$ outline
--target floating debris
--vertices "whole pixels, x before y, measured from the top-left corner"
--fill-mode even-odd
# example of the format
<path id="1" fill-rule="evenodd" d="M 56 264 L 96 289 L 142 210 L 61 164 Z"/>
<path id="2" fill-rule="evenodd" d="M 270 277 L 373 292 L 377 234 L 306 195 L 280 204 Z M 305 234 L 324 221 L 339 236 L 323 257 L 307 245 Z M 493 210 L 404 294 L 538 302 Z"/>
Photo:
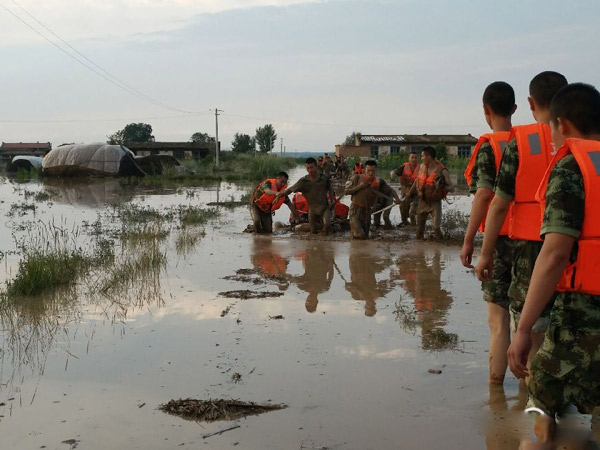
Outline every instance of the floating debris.
<path id="1" fill-rule="evenodd" d="M 234 381 L 234 383 L 237 383 L 241 381 L 242 377 L 242 375 L 241 374 L 236 372 L 232 376 L 232 381 Z"/>
<path id="2" fill-rule="evenodd" d="M 221 292 L 217 295 L 228 298 L 247 299 L 265 298 L 272 297 L 279 297 L 284 295 L 284 292 L 279 292 L 267 291 L 261 292 L 246 290 L 234 290 L 230 291 Z"/>
<path id="3" fill-rule="evenodd" d="M 435 328 L 423 334 L 422 344 L 422 348 L 427 351 L 452 350 L 456 350 L 458 343 L 458 335 L 454 333 L 449 333 L 440 328 Z"/>
<path id="4" fill-rule="evenodd" d="M 225 317 L 230 311 L 233 305 L 230 305 L 224 309 L 221 313 L 220 315 L 221 317 Z"/>
<path id="5" fill-rule="evenodd" d="M 286 318 L 282 315 L 276 315 L 274 316 L 268 316 L 270 320 L 281 320 Z"/>
<path id="6" fill-rule="evenodd" d="M 442 370 L 436 369 L 429 369 L 428 372 L 432 374 L 441 374 L 442 372 Z"/>
<path id="7" fill-rule="evenodd" d="M 288 405 L 280 404 L 261 404 L 230 399 L 219 399 L 201 400 L 188 398 L 186 399 L 172 400 L 165 404 L 160 405 L 159 409 L 164 412 L 184 418 L 184 419 L 209 422 L 221 420 L 233 420 L 252 415 L 256 415 L 271 411 L 283 409 Z"/>

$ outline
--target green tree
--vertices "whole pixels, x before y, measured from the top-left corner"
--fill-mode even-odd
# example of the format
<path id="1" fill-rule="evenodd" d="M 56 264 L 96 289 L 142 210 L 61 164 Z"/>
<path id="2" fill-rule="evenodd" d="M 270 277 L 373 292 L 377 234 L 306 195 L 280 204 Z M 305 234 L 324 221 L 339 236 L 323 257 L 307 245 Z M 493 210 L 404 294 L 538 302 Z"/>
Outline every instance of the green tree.
<path id="1" fill-rule="evenodd" d="M 443 162 L 447 160 L 447 148 L 445 143 L 440 143 L 435 146 L 436 155 L 436 159 L 437 159 Z"/>
<path id="2" fill-rule="evenodd" d="M 256 142 L 254 138 L 246 134 L 236 133 L 233 140 L 231 144 L 231 148 L 233 152 L 238 153 L 249 153 L 254 151 L 255 149 Z"/>
<path id="3" fill-rule="evenodd" d="M 195 132 L 190 138 L 190 142 L 204 144 L 209 143 L 213 143 L 215 142 L 215 138 L 206 133 L 199 132 Z"/>
<path id="4" fill-rule="evenodd" d="M 152 134 L 152 127 L 150 124 L 140 123 L 130 123 L 123 128 L 108 136 L 108 140 L 107 143 L 112 144 L 123 144 L 129 142 L 154 142 L 155 138 Z"/>
<path id="5" fill-rule="evenodd" d="M 343 145 L 351 146 L 355 145 L 355 138 L 358 137 L 360 138 L 361 134 L 360 132 L 355 131 L 350 134 L 351 135 L 346 136 L 345 141 L 344 139 Z"/>
<path id="6" fill-rule="evenodd" d="M 271 124 L 267 124 L 262 127 L 257 128 L 256 131 L 255 140 L 259 147 L 260 151 L 265 153 L 273 150 L 275 142 L 277 138 L 274 127 Z"/>

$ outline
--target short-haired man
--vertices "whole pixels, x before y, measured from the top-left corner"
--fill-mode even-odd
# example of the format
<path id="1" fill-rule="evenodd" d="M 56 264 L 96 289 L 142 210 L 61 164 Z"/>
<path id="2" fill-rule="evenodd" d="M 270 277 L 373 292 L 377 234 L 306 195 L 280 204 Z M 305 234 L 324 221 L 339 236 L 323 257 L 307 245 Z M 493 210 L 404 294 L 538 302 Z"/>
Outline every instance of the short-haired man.
<path id="1" fill-rule="evenodd" d="M 441 240 L 442 236 L 441 229 L 442 205 L 441 202 L 446 197 L 447 193 L 453 190 L 449 172 L 443 164 L 435 159 L 436 155 L 435 147 L 427 146 L 421 152 L 421 163 L 417 177 L 410 192 L 411 194 L 416 191 L 418 197 L 417 218 L 417 239 L 424 239 L 424 234 L 427 218 L 431 213 L 435 239 Z"/>
<path id="2" fill-rule="evenodd" d="M 540 235 L 541 222 L 540 203 L 536 199 L 536 192 L 555 151 L 548 122 L 550 117 L 550 104 L 553 97 L 561 88 L 567 85 L 566 77 L 556 72 L 546 71 L 535 76 L 530 82 L 528 102 L 536 123 L 512 127 L 508 144 L 504 151 L 495 184 L 495 195 L 489 207 L 480 259 L 475 270 L 480 281 L 488 282 L 492 279 L 494 265 L 493 254 L 498 236 L 508 214 L 509 218 L 508 237 L 513 240 L 513 264 L 509 289 L 511 324 L 513 331 L 517 328 L 519 319 L 536 260 L 542 246 Z M 530 360 L 534 356 L 542 341 L 544 332 L 548 324 L 548 318 L 551 307 L 551 302 L 533 329 L 534 346 L 529 356 Z"/>
<path id="3" fill-rule="evenodd" d="M 316 234 L 321 223 L 322 227 L 321 233 L 324 235 L 328 234 L 331 221 L 330 200 L 334 198 L 334 194 L 330 178 L 320 171 L 316 160 L 313 157 L 306 159 L 305 164 L 307 175 L 303 177 L 292 186 L 277 194 L 277 198 L 288 195 L 293 192 L 301 192 L 305 197 L 308 202 L 309 208 L 308 217 L 311 233 Z"/>
<path id="4" fill-rule="evenodd" d="M 400 177 L 400 183 L 402 196 L 401 200 L 400 209 L 402 225 L 416 225 L 416 213 L 418 205 L 418 196 L 415 190 L 411 193 L 412 187 L 417 178 L 419 169 L 418 158 L 418 154 L 416 150 L 411 150 L 408 161 L 398 168 L 391 171 L 390 176 L 393 181 L 396 177 Z"/>
<path id="5" fill-rule="evenodd" d="M 288 175 L 286 172 L 279 172 L 275 178 L 265 179 L 258 184 L 252 193 L 250 199 L 250 210 L 255 233 L 272 233 L 272 217 L 275 211 L 281 207 L 284 203 L 288 206 L 294 216 L 297 217 L 296 211 L 293 205 L 287 196 L 277 196 L 287 187 Z"/>
<path id="6" fill-rule="evenodd" d="M 352 179 L 346 183 L 345 195 L 351 195 L 352 199 L 350 210 L 350 222 L 351 234 L 353 239 L 368 239 L 371 221 L 371 209 L 376 206 L 378 198 L 382 196 L 393 198 L 396 203 L 400 204 L 400 199 L 395 191 L 382 179 L 376 175 L 377 165 L 374 160 L 370 160 L 365 163 L 365 174 L 355 174 Z"/>
<path id="7" fill-rule="evenodd" d="M 540 413 L 536 420 L 535 430 L 539 443 L 546 448 L 553 448 L 556 416 L 562 413 L 570 403 L 574 403 L 582 413 L 589 413 L 600 404 L 600 214 L 598 210 L 598 198 L 600 194 L 600 93 L 590 85 L 575 83 L 563 88 L 556 93 L 550 106 L 549 117 L 552 139 L 559 149 L 544 177 L 537 194 L 544 215 L 540 234 L 544 240 L 535 265 L 519 323 L 508 353 L 510 368 L 519 379 L 529 375 L 530 410 Z M 550 324 L 541 347 L 528 370 L 527 361 L 532 342 L 532 328 L 551 300 L 555 291 L 558 291 L 550 318 Z"/>

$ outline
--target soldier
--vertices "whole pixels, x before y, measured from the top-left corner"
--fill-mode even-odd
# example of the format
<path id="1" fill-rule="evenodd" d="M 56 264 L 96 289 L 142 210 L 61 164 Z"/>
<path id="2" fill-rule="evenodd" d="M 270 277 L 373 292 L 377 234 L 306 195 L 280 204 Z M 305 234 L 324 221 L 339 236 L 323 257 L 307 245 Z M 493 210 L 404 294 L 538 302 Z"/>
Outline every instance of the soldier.
<path id="1" fill-rule="evenodd" d="M 292 192 L 300 192 L 305 196 L 309 206 L 308 217 L 311 233 L 316 234 L 320 225 L 322 225 L 321 234 L 328 235 L 331 220 L 330 203 L 330 199 L 335 198 L 330 179 L 322 173 L 319 172 L 317 162 L 313 157 L 306 159 L 305 166 L 308 174 L 302 178 L 292 186 L 277 194 L 277 199 L 288 195 Z"/>
<path id="2" fill-rule="evenodd" d="M 421 157 L 422 165 L 421 163 L 416 181 L 409 192 L 410 196 L 416 192 L 418 196 L 417 219 L 417 239 L 424 239 L 424 232 L 427 218 L 431 213 L 435 239 L 442 239 L 441 228 L 442 200 L 446 197 L 447 193 L 453 190 L 448 170 L 443 164 L 435 159 L 436 153 L 435 148 L 428 146 L 422 150 Z"/>
<path id="3" fill-rule="evenodd" d="M 511 127 L 511 117 L 516 109 L 514 90 L 508 83 L 498 81 L 491 84 L 485 89 L 483 96 L 483 107 L 485 119 L 492 132 L 481 136 L 474 150 L 469 164 L 465 172 L 470 192 L 475 195 L 460 257 L 463 266 L 473 268 L 471 264 L 474 246 L 474 240 L 477 230 L 483 232 L 486 213 L 493 194 L 493 189 L 503 150 L 507 144 Z M 482 284 L 483 296 L 488 305 L 488 321 L 490 328 L 489 361 L 490 367 L 489 384 L 503 384 L 507 366 L 507 352 L 510 341 L 510 323 L 508 289 L 510 285 L 512 264 L 512 242 L 508 237 L 508 222 L 506 219 L 494 250 L 494 270 L 492 280 Z"/>
<path id="4" fill-rule="evenodd" d="M 600 404 L 600 279 L 598 270 L 600 242 L 600 215 L 596 204 L 600 191 L 600 94 L 594 87 L 576 82 L 560 90 L 552 100 L 549 116 L 553 142 L 559 149 L 539 187 L 538 194 L 544 214 L 540 233 L 544 241 L 532 275 L 521 317 L 508 354 L 510 368 L 519 379 L 529 375 L 530 411 L 538 412 L 535 429 L 538 442 L 546 448 L 553 448 L 556 415 L 562 413 L 571 402 L 584 414 Z M 550 302 L 555 290 L 559 291 L 551 313 L 550 324 L 539 352 L 527 370 L 527 357 L 532 344 L 532 330 L 536 321 Z"/>
<path id="5" fill-rule="evenodd" d="M 511 129 L 510 140 L 504 152 L 495 185 L 495 195 L 489 207 L 480 259 L 475 270 L 480 281 L 491 282 L 494 263 L 493 252 L 499 233 L 507 215 L 511 216 L 508 235 L 513 241 L 513 264 L 509 289 L 511 324 L 512 331 L 516 330 L 535 262 L 542 245 L 539 235 L 541 224 L 540 204 L 536 201 L 535 194 L 554 152 L 548 123 L 550 102 L 557 91 L 567 84 L 565 77 L 559 73 L 548 71 L 536 75 L 532 80 L 529 87 L 530 96 L 528 99 L 532 113 L 537 122 L 529 125 L 516 126 Z M 533 330 L 534 345 L 530 355 L 530 359 L 534 356 L 542 341 L 544 332 L 548 324 L 550 303 Z"/>
<path id="6" fill-rule="evenodd" d="M 398 205 L 400 200 L 396 192 L 382 179 L 376 176 L 377 165 L 375 161 L 370 160 L 365 163 L 365 174 L 355 174 L 352 179 L 347 182 L 346 186 L 345 195 L 351 195 L 352 199 L 350 210 L 350 226 L 353 239 L 368 239 L 371 220 L 371 210 L 377 203 L 378 198 L 382 195 L 393 198 Z"/>
<path id="7" fill-rule="evenodd" d="M 288 176 L 284 171 L 277 174 L 276 178 L 263 180 L 253 191 L 250 198 L 250 210 L 255 233 L 272 233 L 272 217 L 275 211 L 281 207 L 281 205 L 285 203 L 291 211 L 293 216 L 299 219 L 295 209 L 288 197 L 279 195 L 287 186 Z"/>
<path id="8" fill-rule="evenodd" d="M 400 177 L 400 182 L 402 195 L 400 208 L 401 216 L 401 225 L 416 225 L 416 213 L 418 205 L 418 196 L 416 192 L 410 194 L 412 186 L 417 178 L 419 166 L 418 161 L 418 155 L 416 151 L 412 150 L 409 155 L 409 160 L 399 168 L 393 170 L 390 174 L 393 181 L 397 175 Z"/>

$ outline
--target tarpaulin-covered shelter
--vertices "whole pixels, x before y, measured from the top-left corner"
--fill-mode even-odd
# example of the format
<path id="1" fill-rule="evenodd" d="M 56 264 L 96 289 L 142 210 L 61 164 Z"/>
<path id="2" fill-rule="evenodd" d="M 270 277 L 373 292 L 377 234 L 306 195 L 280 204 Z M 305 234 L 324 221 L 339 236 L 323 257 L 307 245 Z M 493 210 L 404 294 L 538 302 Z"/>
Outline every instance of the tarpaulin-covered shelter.
<path id="1" fill-rule="evenodd" d="M 12 161 L 9 162 L 7 166 L 7 172 L 16 172 L 21 169 L 28 171 L 33 169 L 37 169 L 41 168 L 43 159 L 42 157 L 32 156 L 19 155 L 12 158 Z"/>
<path id="2" fill-rule="evenodd" d="M 69 145 L 56 148 L 49 152 L 44 158 L 42 166 L 44 174 L 58 176 L 85 175 L 120 176 L 142 176 L 146 174 L 136 162 L 132 151 L 120 145 L 98 144 L 91 144 L 87 145 Z"/>

